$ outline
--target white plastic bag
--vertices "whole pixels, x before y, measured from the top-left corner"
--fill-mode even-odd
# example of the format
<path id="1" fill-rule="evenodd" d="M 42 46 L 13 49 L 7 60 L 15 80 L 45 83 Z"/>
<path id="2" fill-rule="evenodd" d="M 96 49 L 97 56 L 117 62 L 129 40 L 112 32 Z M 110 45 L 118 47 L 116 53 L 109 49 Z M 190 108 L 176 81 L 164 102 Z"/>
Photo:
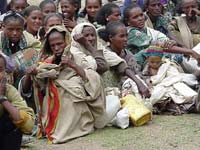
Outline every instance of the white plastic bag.
<path id="1" fill-rule="evenodd" d="M 126 129 L 129 125 L 129 115 L 128 108 L 126 107 L 122 109 L 117 113 L 117 114 L 113 120 L 111 121 L 112 125 L 119 127 L 122 129 Z"/>
<path id="2" fill-rule="evenodd" d="M 120 101 L 118 96 L 111 95 L 107 95 L 109 96 L 106 96 L 106 110 L 104 114 L 100 117 L 95 120 L 95 127 L 98 128 L 102 128 L 108 124 L 116 115 L 121 106 Z"/>

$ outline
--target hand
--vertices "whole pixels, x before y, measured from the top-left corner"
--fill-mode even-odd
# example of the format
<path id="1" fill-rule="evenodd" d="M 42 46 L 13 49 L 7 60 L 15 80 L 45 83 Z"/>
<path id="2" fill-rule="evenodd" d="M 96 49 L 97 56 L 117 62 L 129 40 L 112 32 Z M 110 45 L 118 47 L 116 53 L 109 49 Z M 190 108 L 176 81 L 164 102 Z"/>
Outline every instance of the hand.
<path id="1" fill-rule="evenodd" d="M 67 66 L 71 68 L 74 68 L 75 64 L 71 58 L 65 55 L 64 54 L 61 58 L 61 65 L 63 65 Z"/>
<path id="2" fill-rule="evenodd" d="M 87 39 L 82 35 L 84 34 L 75 34 L 73 37 L 76 42 L 77 40 L 77 42 L 85 47 L 86 47 L 86 46 L 88 43 Z"/>
<path id="3" fill-rule="evenodd" d="M 74 18 L 73 19 L 73 20 L 68 19 L 64 18 L 64 24 L 66 28 L 72 28 L 73 29 L 76 25 L 77 24 Z"/>
<path id="4" fill-rule="evenodd" d="M 198 64 L 199 67 L 200 65 L 200 55 L 194 51 L 193 50 L 191 56 L 197 60 Z"/>
<path id="5" fill-rule="evenodd" d="M 139 86 L 138 85 L 138 89 L 140 93 L 140 94 L 146 98 L 149 98 L 151 96 L 150 92 L 147 87 L 142 84 Z"/>
<path id="6" fill-rule="evenodd" d="M 200 11 L 196 8 L 192 8 L 192 10 L 191 8 L 188 15 L 189 17 L 197 15 L 199 16 L 200 15 Z"/>
<path id="7" fill-rule="evenodd" d="M 1 73 L 0 76 L 0 80 L 1 78 L 0 83 L 0 96 L 5 96 L 6 92 L 6 86 L 7 80 L 5 74 L 6 73 Z"/>
<path id="8" fill-rule="evenodd" d="M 34 66 L 29 67 L 26 71 L 26 75 L 31 76 L 32 75 L 36 75 L 38 72 L 36 68 L 36 66 L 32 65 Z"/>
<path id="9" fill-rule="evenodd" d="M 163 44 L 164 48 L 170 49 L 174 46 L 178 44 L 177 43 L 175 40 L 169 40 L 163 43 L 165 44 L 164 45 Z"/>

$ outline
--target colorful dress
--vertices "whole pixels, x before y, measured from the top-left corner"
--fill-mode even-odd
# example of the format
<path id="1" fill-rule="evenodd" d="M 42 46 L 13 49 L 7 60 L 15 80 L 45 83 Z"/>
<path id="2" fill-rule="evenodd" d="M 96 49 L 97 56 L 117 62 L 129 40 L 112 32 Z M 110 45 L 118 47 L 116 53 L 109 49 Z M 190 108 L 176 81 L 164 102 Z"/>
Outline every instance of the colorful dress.
<path id="1" fill-rule="evenodd" d="M 14 62 L 15 70 L 13 70 L 14 78 L 14 83 L 10 83 L 15 85 L 15 87 L 18 87 L 18 84 L 21 77 L 25 74 L 27 67 L 29 67 L 33 65 L 37 61 L 38 57 L 39 50 L 41 45 L 40 41 L 36 39 L 30 34 L 28 32 L 24 32 L 18 46 L 18 51 L 14 52 L 12 52 L 9 46 L 9 41 L 7 37 L 6 38 L 3 32 L 1 32 L 0 35 L 0 51 L 11 58 L 12 62 Z"/>

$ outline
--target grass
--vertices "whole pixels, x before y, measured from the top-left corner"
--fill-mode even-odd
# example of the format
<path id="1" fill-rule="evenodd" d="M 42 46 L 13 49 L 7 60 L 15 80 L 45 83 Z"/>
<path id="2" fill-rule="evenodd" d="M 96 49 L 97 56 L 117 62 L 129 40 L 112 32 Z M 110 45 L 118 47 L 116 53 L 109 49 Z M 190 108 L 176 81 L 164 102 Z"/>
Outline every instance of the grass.
<path id="1" fill-rule="evenodd" d="M 30 150 L 44 149 L 49 150 L 53 149 L 62 150 L 68 149 L 73 150 L 115 150 L 167 150 L 165 149 L 172 150 L 198 150 L 200 147 L 200 118 L 199 114 L 186 114 L 188 115 L 176 116 L 166 116 L 168 115 L 154 116 L 152 121 L 145 125 L 140 127 L 130 127 L 124 130 L 112 127 L 107 127 L 101 130 L 97 130 L 93 133 L 87 136 L 76 139 L 61 145 L 48 145 L 46 140 L 36 140 L 23 149 Z"/>

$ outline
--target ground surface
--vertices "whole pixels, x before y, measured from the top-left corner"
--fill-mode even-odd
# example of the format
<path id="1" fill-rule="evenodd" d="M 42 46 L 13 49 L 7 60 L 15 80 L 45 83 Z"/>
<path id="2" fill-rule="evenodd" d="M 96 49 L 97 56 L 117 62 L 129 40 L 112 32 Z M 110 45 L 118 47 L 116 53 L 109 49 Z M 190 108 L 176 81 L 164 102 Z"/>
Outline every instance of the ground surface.
<path id="1" fill-rule="evenodd" d="M 94 133 L 84 137 L 73 140 L 64 144 L 54 145 L 49 145 L 46 140 L 34 140 L 34 142 L 27 145 L 23 150 L 200 150 L 200 114 L 187 114 L 189 115 L 177 116 L 154 116 L 152 121 L 146 125 L 141 127 L 130 127 L 125 130 L 118 129 L 113 127 L 108 127 L 101 130 L 94 131 Z"/>

